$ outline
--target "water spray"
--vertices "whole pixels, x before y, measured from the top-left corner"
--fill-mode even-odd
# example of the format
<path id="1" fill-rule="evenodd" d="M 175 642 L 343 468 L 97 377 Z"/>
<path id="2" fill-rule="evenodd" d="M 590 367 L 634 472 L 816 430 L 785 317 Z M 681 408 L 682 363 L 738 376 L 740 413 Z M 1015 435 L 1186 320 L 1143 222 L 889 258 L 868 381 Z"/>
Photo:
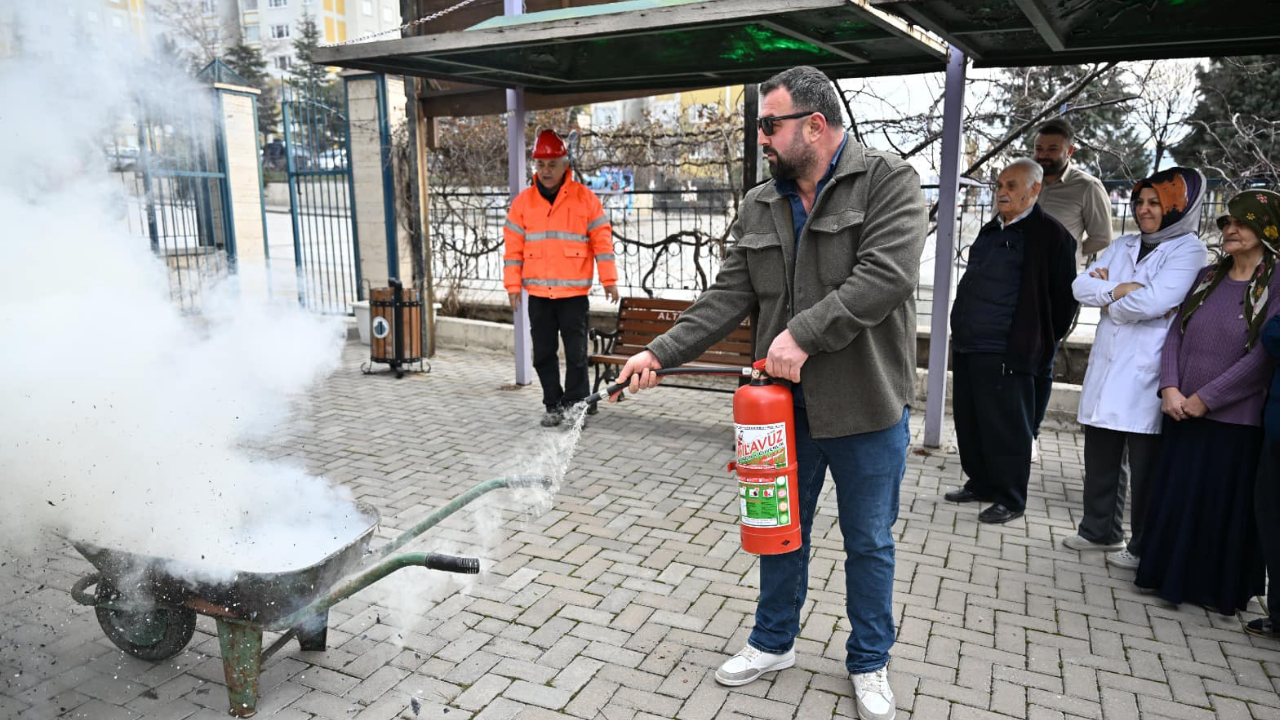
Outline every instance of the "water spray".
<path id="1" fill-rule="evenodd" d="M 738 370 L 704 367 L 663 368 L 651 371 L 658 375 L 713 375 L 750 377 L 750 383 L 739 387 L 734 394 L 733 406 L 736 458 L 726 469 L 737 474 L 742 546 L 748 552 L 760 555 L 781 554 L 801 549 L 799 515 L 798 469 L 795 456 L 794 411 L 791 387 L 777 382 L 764 370 L 765 360 L 759 360 L 750 367 Z M 617 383 L 585 399 L 584 404 L 597 402 L 627 388 L 627 383 Z"/>

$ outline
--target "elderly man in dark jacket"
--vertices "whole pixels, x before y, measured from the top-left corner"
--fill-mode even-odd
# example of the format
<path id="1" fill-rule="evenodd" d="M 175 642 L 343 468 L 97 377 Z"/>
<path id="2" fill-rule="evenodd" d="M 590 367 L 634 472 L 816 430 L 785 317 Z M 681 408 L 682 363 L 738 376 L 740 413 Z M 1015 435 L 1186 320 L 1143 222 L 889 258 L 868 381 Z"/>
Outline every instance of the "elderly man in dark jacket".
<path id="1" fill-rule="evenodd" d="M 653 370 L 694 360 L 751 314 L 754 318 L 756 356 L 766 358 L 768 374 L 794 381 L 796 448 L 800 487 L 801 551 L 760 557 L 760 598 L 753 630 L 745 647 L 716 670 L 719 683 L 733 687 L 795 664 L 794 644 L 806 595 L 811 526 L 827 468 L 833 476 L 845 553 L 846 609 L 853 629 L 845 645 L 857 710 L 862 720 L 889 720 L 896 712 L 886 668 L 895 636 L 892 603 L 894 564 L 893 533 L 909 438 L 907 407 L 914 393 L 916 320 L 913 297 L 925 235 L 925 214 L 917 173 L 897 156 L 866 149 L 842 130 L 839 97 L 823 73 L 808 66 L 785 71 L 761 85 L 759 136 L 774 179 L 747 192 L 732 231 L 735 240 L 714 283 L 668 332 L 631 360 L 620 373 L 634 391 L 657 384 Z"/>
<path id="2" fill-rule="evenodd" d="M 960 281 L 951 314 L 953 386 L 953 412 L 962 468 L 968 480 L 964 487 L 944 495 L 952 502 L 987 501 L 994 503 L 979 514 L 981 523 L 1004 523 L 1020 517 L 1025 510 L 1035 412 L 1035 377 L 1048 369 L 1059 341 L 1067 334 L 1077 306 L 1071 287 L 1075 276 L 1075 240 L 1062 224 L 1043 211 L 1037 201 L 1044 170 L 1033 160 L 1019 158 L 1000 173 L 996 193 L 998 216 L 983 227 L 969 251 L 968 265 Z"/>

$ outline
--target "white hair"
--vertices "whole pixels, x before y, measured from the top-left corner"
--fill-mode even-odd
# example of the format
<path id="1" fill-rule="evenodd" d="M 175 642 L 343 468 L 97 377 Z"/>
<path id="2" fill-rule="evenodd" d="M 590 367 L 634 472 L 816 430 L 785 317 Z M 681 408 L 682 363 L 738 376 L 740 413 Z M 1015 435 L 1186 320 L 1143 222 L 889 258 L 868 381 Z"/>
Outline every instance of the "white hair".
<path id="1" fill-rule="evenodd" d="M 1034 160 L 1026 157 L 1014 159 L 1005 169 L 1007 170 L 1016 167 L 1022 168 L 1026 173 L 1030 181 L 1028 184 L 1043 183 L 1044 173 L 1043 167 Z"/>

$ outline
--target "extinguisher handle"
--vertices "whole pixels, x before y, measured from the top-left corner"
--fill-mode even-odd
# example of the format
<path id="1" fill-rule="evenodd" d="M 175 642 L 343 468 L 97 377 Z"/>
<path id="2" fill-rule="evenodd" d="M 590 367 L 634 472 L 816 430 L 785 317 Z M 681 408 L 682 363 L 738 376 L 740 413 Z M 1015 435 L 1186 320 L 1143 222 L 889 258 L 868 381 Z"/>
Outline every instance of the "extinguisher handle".
<path id="1" fill-rule="evenodd" d="M 753 362 L 751 367 L 755 370 L 759 371 L 764 372 L 767 361 L 767 358 L 763 358 L 754 362 Z"/>
<path id="2" fill-rule="evenodd" d="M 734 369 L 727 369 L 711 367 L 682 367 L 662 368 L 650 371 L 659 376 L 674 375 L 707 375 L 730 376 L 750 376 L 752 370 L 748 368 Z M 594 404 L 618 392 L 626 389 L 629 385 L 629 381 L 608 385 L 605 390 L 593 394 L 585 398 L 582 402 Z"/>

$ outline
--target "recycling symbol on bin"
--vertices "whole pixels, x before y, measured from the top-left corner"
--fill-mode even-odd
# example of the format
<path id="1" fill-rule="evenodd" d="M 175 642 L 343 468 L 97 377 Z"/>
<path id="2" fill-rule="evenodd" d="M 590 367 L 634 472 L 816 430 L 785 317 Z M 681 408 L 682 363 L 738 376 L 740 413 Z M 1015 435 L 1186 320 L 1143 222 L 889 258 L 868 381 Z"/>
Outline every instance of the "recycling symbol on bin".
<path id="1" fill-rule="evenodd" d="M 375 338 L 382 339 L 388 336 L 391 331 L 391 325 L 385 317 L 379 316 L 373 319 L 372 327 L 372 331 Z"/>

